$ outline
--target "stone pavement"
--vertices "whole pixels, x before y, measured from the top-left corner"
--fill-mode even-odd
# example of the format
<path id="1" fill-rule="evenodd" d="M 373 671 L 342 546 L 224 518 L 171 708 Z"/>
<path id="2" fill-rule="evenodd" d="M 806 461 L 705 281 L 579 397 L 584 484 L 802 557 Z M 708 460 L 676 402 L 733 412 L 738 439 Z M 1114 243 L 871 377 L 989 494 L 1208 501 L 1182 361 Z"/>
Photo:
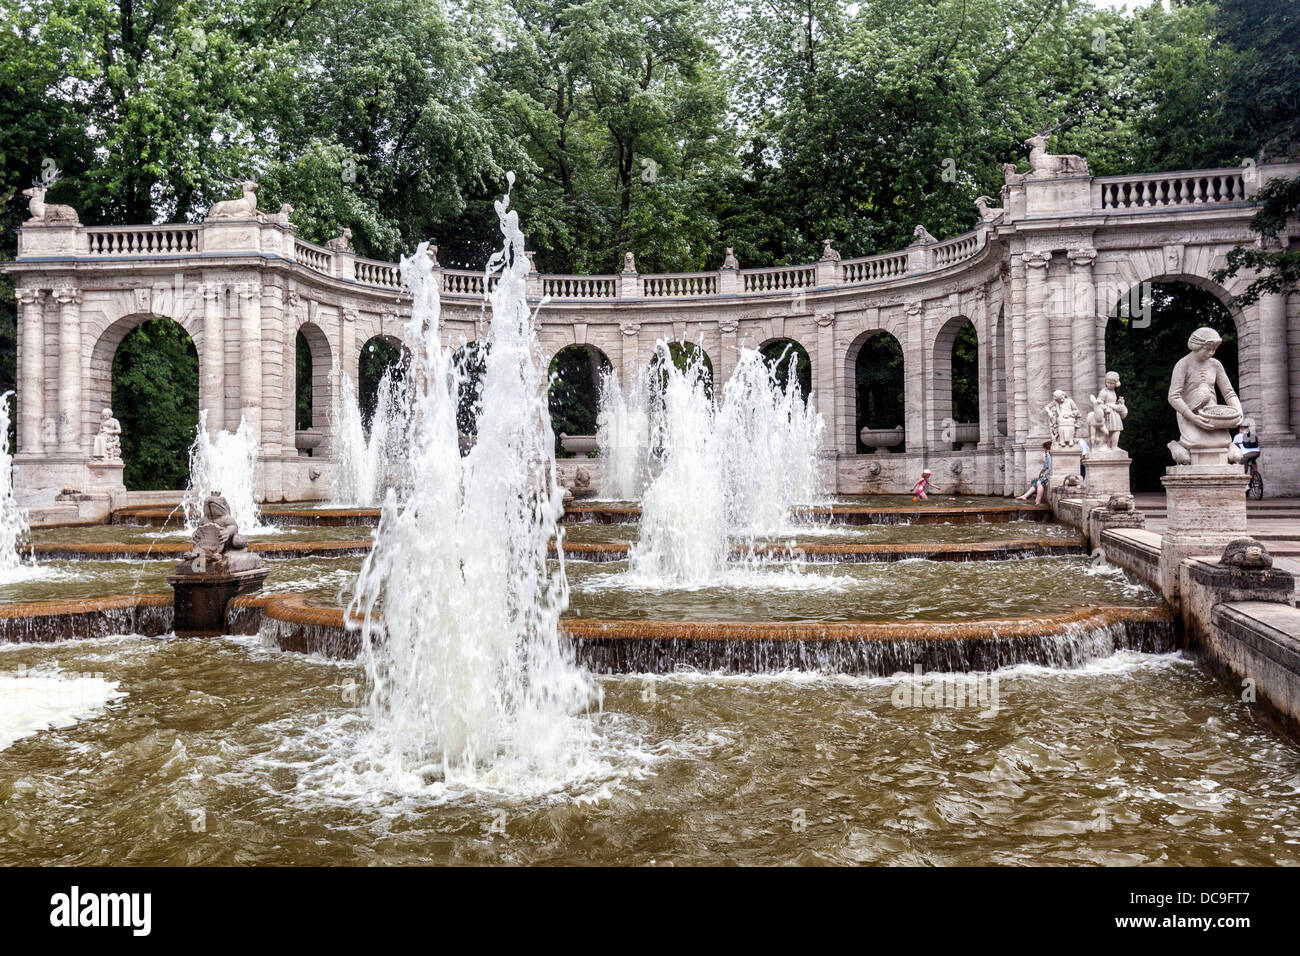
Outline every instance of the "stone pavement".
<path id="1" fill-rule="evenodd" d="M 1291 497 L 1283 498 L 1279 497 L 1247 502 L 1247 527 L 1250 535 L 1264 543 L 1274 557 L 1275 566 L 1300 576 L 1300 498 Z M 1140 493 L 1135 495 L 1136 505 L 1146 516 L 1146 530 L 1158 533 L 1164 533 L 1167 512 L 1164 493 Z"/>

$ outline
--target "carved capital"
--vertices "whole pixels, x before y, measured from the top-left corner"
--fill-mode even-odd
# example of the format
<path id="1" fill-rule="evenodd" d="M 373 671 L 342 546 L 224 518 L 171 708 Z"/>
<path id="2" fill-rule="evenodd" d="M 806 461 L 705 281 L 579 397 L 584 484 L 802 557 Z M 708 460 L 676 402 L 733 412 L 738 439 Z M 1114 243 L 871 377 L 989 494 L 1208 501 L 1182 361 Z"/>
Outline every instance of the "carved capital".
<path id="1" fill-rule="evenodd" d="M 215 302 L 221 297 L 223 290 L 222 284 L 217 282 L 208 282 L 201 284 L 200 289 L 201 295 L 205 302 Z"/>
<path id="2" fill-rule="evenodd" d="M 20 287 L 15 289 L 16 302 L 21 306 L 30 306 L 40 304 L 46 294 L 46 290 L 40 288 Z"/>
<path id="3" fill-rule="evenodd" d="M 1053 253 L 1049 251 L 1035 251 L 1025 253 L 1023 257 L 1024 264 L 1029 268 L 1034 269 L 1045 269 L 1053 257 Z"/>
<path id="4" fill-rule="evenodd" d="M 620 323 L 620 330 L 623 335 L 631 337 L 639 334 L 641 327 L 639 323 L 631 322 Z"/>
<path id="5" fill-rule="evenodd" d="M 346 306 L 341 309 L 342 318 L 346 322 L 356 322 L 359 316 L 359 311 L 355 308 L 350 306 Z"/>
<path id="6" fill-rule="evenodd" d="M 239 283 L 236 287 L 236 292 L 241 298 L 250 299 L 261 296 L 262 288 L 261 284 L 257 282 L 245 282 Z"/>
<path id="7" fill-rule="evenodd" d="M 54 289 L 52 293 L 55 300 L 60 306 L 64 306 L 80 304 L 82 297 L 80 290 L 72 287 L 60 287 Z"/>
<path id="8" fill-rule="evenodd" d="M 915 317 L 924 311 L 924 303 L 919 301 L 914 301 L 912 302 L 908 302 L 905 307 L 906 314 L 910 317 Z"/>
<path id="9" fill-rule="evenodd" d="M 1097 255 L 1097 250 L 1094 248 L 1075 248 L 1067 251 L 1067 255 L 1072 265 L 1078 268 L 1085 268 L 1091 266 Z"/>
<path id="10" fill-rule="evenodd" d="M 815 319 L 816 323 L 819 328 L 828 328 L 833 326 L 835 322 L 835 312 L 826 310 L 824 311 L 819 311 L 815 313 Z"/>

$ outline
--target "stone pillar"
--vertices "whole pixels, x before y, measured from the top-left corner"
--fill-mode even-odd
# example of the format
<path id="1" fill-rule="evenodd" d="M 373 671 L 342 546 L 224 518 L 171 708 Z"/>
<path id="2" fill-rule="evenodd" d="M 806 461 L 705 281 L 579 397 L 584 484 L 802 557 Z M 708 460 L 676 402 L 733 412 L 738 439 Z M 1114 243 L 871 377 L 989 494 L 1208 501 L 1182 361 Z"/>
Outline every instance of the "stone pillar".
<path id="1" fill-rule="evenodd" d="M 44 334 L 43 316 L 45 289 L 17 288 L 16 296 L 20 311 L 18 331 L 18 346 L 21 359 L 20 363 L 21 383 L 18 392 L 19 451 L 24 454 L 37 455 L 43 452 L 42 421 L 44 417 Z"/>
<path id="2" fill-rule="evenodd" d="M 1289 359 L 1287 337 L 1286 297 L 1277 293 L 1261 296 L 1256 306 L 1259 332 L 1260 384 L 1261 407 L 1256 421 L 1262 441 L 1273 442 L 1294 438 L 1291 427 L 1288 370 Z"/>
<path id="3" fill-rule="evenodd" d="M 356 335 L 356 324 L 358 313 L 355 307 L 350 304 L 345 304 L 339 308 L 340 348 L 340 365 L 353 383 L 358 395 L 360 386 L 359 354 L 357 350 Z"/>
<path id="4" fill-rule="evenodd" d="M 639 323 L 633 322 L 624 322 L 620 324 L 621 340 L 621 352 L 619 373 L 621 386 L 626 392 L 635 375 L 644 372 L 644 368 L 639 368 L 640 360 L 638 353 L 638 338 L 640 327 Z"/>
<path id="5" fill-rule="evenodd" d="M 927 364 L 923 344 L 923 327 L 924 304 L 920 302 L 911 302 L 906 307 L 906 335 L 900 343 L 904 354 L 904 422 L 905 432 L 904 445 L 908 453 L 924 453 L 929 447 L 927 428 L 926 398 Z"/>
<path id="6" fill-rule="evenodd" d="M 257 281 L 239 284 L 238 290 L 240 324 L 239 373 L 240 395 L 240 414 L 260 445 L 262 433 L 262 349 L 261 282 Z M 229 425 L 231 430 L 238 427 L 238 423 L 232 421 Z"/>
<path id="7" fill-rule="evenodd" d="M 1092 264 L 1098 254 L 1093 248 L 1076 248 L 1067 253 L 1071 266 L 1070 298 L 1069 305 L 1072 380 L 1068 385 L 1072 392 L 1070 396 L 1083 410 L 1088 407 L 1087 396 L 1100 387 L 1100 382 L 1093 381 L 1098 352 L 1096 313 L 1096 298 L 1092 274 Z M 1064 382 L 1060 387 L 1067 388 Z"/>
<path id="8" fill-rule="evenodd" d="M 989 315 L 988 302 L 989 289 L 987 285 L 981 285 L 975 292 L 974 321 L 978 336 L 977 364 L 979 379 L 978 401 L 980 433 L 979 447 L 986 451 L 994 446 L 996 406 L 994 393 L 996 345 L 993 322 Z"/>
<path id="9" fill-rule="evenodd" d="M 720 397 L 722 386 L 729 380 L 736 366 L 738 357 L 738 324 L 734 319 L 728 318 L 719 322 L 720 347 L 714 372 L 714 386 L 715 394 Z"/>
<path id="10" fill-rule="evenodd" d="M 1172 604 L 1178 597 L 1180 564 L 1186 558 L 1204 555 L 1217 556 L 1228 542 L 1246 534 L 1245 492 L 1248 480 L 1241 467 L 1227 464 L 1194 464 L 1167 468 L 1162 482 L 1166 489 L 1167 527 L 1162 536 L 1160 566 L 1164 595 Z"/>
<path id="11" fill-rule="evenodd" d="M 260 433 L 260 454 L 265 462 L 280 455 L 283 441 L 283 398 L 286 387 L 291 396 L 294 392 L 294 364 L 292 360 L 286 361 L 281 289 L 277 286 L 262 286 L 261 291 L 261 391 L 260 398 L 262 425 Z"/>
<path id="12" fill-rule="evenodd" d="M 202 372 L 200 383 L 200 407 L 207 410 L 207 426 L 211 435 L 225 428 L 224 367 L 225 366 L 223 300 L 221 283 L 209 282 L 203 284 L 201 291 L 203 303 L 203 339 Z"/>
<path id="13" fill-rule="evenodd" d="M 1024 356 L 1029 442 L 1040 442 L 1050 436 L 1044 409 L 1051 396 L 1051 333 L 1045 299 L 1047 270 L 1053 254 L 1045 251 L 1025 253 L 1023 258 L 1026 269 L 1025 296 L 1026 331 Z"/>
<path id="14" fill-rule="evenodd" d="M 81 452 L 82 412 L 82 371 L 80 306 L 81 294 L 79 290 L 68 287 L 54 289 L 54 297 L 59 306 L 59 362 L 58 375 L 59 423 L 58 432 L 60 453 L 76 455 Z"/>

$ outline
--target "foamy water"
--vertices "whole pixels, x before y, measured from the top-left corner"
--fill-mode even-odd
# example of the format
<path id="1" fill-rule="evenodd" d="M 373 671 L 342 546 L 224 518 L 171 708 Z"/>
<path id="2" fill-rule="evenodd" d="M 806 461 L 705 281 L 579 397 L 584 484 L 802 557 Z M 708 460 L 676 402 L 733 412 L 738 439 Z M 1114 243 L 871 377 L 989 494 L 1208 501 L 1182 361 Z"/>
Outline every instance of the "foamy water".
<path id="1" fill-rule="evenodd" d="M 103 712 L 109 703 L 127 696 L 116 682 L 93 676 L 63 676 L 55 673 L 16 676 L 10 673 L 0 672 L 0 751 L 7 749 L 17 740 L 51 729 L 65 728 Z"/>

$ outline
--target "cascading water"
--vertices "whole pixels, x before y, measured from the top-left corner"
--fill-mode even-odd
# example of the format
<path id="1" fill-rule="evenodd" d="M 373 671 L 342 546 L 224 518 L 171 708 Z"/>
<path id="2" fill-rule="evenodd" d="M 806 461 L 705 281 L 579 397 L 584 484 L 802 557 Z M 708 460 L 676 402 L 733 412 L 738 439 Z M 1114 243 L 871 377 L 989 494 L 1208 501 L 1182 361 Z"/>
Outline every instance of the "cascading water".
<path id="1" fill-rule="evenodd" d="M 372 722 L 370 769 L 388 787 L 509 786 L 523 779 L 555 779 L 572 769 L 587 740 L 575 715 L 599 697 L 595 684 L 576 664 L 557 624 L 569 598 L 563 564 L 548 568 L 548 543 L 561 536 L 562 490 L 558 483 L 546 393 L 547 379 L 525 297 L 524 239 L 507 196 L 496 204 L 505 244 L 487 266 L 500 277 L 491 296 L 492 316 L 477 419 L 477 442 L 463 459 L 459 453 L 457 411 L 460 377 L 449 350 L 439 344 L 439 288 L 423 243 L 401 266 L 402 276 L 413 292 L 413 311 L 405 339 L 411 347 L 410 498 L 401 506 L 392 490 L 386 495 L 373 547 L 354 586 L 348 613 L 360 619 Z"/>
<path id="2" fill-rule="evenodd" d="M 202 515 L 203 502 L 209 494 L 219 493 L 225 497 L 240 530 L 245 533 L 276 530 L 262 524 L 254 493 L 257 456 L 257 440 L 242 416 L 237 432 L 221 431 L 210 437 L 206 426 L 207 413 L 205 409 L 200 411 L 199 425 L 189 454 L 189 483 L 181 503 L 185 512 L 187 529 L 191 532 L 197 527 Z"/>
<path id="3" fill-rule="evenodd" d="M 378 385 L 375 411 L 367 430 L 354 386 L 349 376 L 334 369 L 338 385 L 332 410 L 333 455 L 335 462 L 331 483 L 331 503 L 359 507 L 374 507 L 382 501 L 386 488 L 393 486 L 403 498 L 407 489 L 405 478 L 407 415 L 406 379 L 395 380 L 392 369 L 386 370 Z"/>
<path id="4" fill-rule="evenodd" d="M 604 373 L 601 380 L 597 420 L 597 440 L 602 460 L 601 496 L 617 500 L 634 500 L 640 497 L 649 480 L 650 412 L 648 380 L 644 369 L 631 374 L 626 390 L 621 388 L 617 373 L 611 368 Z"/>
<path id="5" fill-rule="evenodd" d="M 791 510 L 814 502 L 821 495 L 818 453 L 825 428 L 821 415 L 801 396 L 792 365 L 785 388 L 757 350 L 743 348 L 716 410 L 706 388 L 707 374 L 702 351 L 695 354 L 679 370 L 672 361 L 666 342 L 657 344 L 664 383 L 662 399 L 655 410 L 654 443 L 663 448 L 666 463 L 643 496 L 639 537 L 629 556 L 631 573 L 644 580 L 691 587 L 715 583 L 725 569 L 733 545 L 747 544 L 751 551 L 755 537 L 778 534 L 791 528 Z"/>
<path id="6" fill-rule="evenodd" d="M 0 450 L 0 572 L 13 572 L 24 562 L 19 549 L 20 543 L 30 533 L 26 511 L 17 505 L 13 495 L 12 476 L 12 455 L 9 445 L 10 410 L 9 401 L 13 391 L 6 391 L 0 398 Z"/>

